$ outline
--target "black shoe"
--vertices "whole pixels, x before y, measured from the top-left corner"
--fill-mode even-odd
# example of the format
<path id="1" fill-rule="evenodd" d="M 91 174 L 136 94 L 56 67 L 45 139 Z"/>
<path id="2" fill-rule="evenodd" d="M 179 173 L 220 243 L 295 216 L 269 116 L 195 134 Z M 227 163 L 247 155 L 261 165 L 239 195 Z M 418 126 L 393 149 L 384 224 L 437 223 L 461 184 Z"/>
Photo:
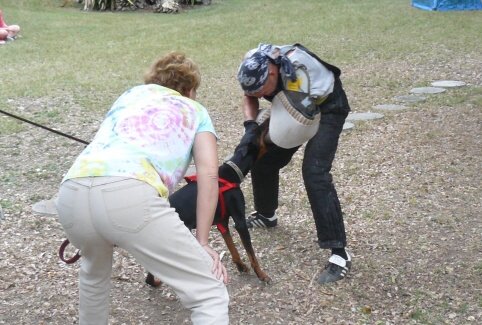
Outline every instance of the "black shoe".
<path id="1" fill-rule="evenodd" d="M 329 283 L 338 281 L 344 279 L 347 274 L 350 270 L 352 265 L 351 255 L 347 252 L 348 259 L 346 260 L 338 255 L 333 255 L 330 257 L 329 262 L 326 266 L 324 271 L 322 272 L 317 281 L 319 284 L 325 283 Z"/>
<path id="2" fill-rule="evenodd" d="M 277 217 L 275 213 L 272 217 L 268 218 L 256 212 L 253 212 L 247 220 L 247 227 L 250 228 L 266 228 L 275 227 L 277 224 Z"/>

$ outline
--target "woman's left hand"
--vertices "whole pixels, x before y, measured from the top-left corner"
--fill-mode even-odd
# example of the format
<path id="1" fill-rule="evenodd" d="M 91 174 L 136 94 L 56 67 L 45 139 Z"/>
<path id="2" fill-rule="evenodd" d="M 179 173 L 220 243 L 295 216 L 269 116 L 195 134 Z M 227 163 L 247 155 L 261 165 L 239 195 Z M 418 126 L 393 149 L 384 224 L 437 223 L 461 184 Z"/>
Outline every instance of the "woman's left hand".
<path id="1" fill-rule="evenodd" d="M 227 271 L 224 265 L 222 264 L 221 260 L 220 255 L 209 246 L 209 244 L 205 244 L 207 245 L 202 246 L 206 251 L 213 259 L 213 266 L 212 270 L 211 270 L 214 275 L 215 273 L 218 280 L 222 278 L 223 283 L 226 284 L 228 283 L 228 278 Z"/>

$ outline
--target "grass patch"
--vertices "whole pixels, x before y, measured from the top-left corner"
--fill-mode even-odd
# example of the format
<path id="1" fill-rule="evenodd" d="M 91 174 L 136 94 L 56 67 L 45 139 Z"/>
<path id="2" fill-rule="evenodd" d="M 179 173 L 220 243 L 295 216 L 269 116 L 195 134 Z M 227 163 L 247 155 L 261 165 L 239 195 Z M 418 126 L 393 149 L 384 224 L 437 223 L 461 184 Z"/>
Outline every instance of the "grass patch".
<path id="1" fill-rule="evenodd" d="M 433 13 L 415 9 L 404 2 L 391 0 L 373 1 L 320 1 L 308 0 L 229 1 L 217 0 L 211 5 L 176 15 L 157 14 L 136 12 L 82 12 L 79 4 L 60 9 L 60 1 L 37 1 L 33 2 L 6 0 L 2 4 L 6 22 L 19 24 L 22 29 L 20 41 L 3 48 L 15 59 L 2 72 L 2 87 L 8 86 L 8 92 L 2 91 L 1 97 L 34 96 L 55 95 L 56 90 L 63 90 L 79 94 L 79 99 L 83 98 L 83 105 L 93 108 L 97 102 L 108 104 L 128 87 L 141 82 L 141 75 L 154 58 L 171 50 L 182 50 L 198 62 L 206 80 L 225 78 L 231 83 L 242 55 L 260 42 L 285 43 L 301 42 L 328 60 L 342 66 L 364 58 L 377 61 L 399 61 L 415 54 L 424 60 L 431 49 L 441 46 L 440 56 L 446 56 L 449 49 L 463 45 L 467 52 L 477 53 L 479 43 L 471 41 L 479 36 L 477 28 L 478 13 L 464 12 Z M 272 19 L 263 19 L 268 9 Z M 292 19 L 298 14 L 303 14 L 304 19 Z M 398 82 L 390 81 L 391 87 L 396 87 Z M 42 33 L 37 32 L 38 26 L 42 26 Z M 129 31 L 124 33 L 125 26 L 130 26 Z"/>
<path id="2" fill-rule="evenodd" d="M 4 135 L 21 132 L 22 131 L 26 129 L 26 126 L 19 121 L 12 121 L 11 122 L 10 117 L 0 117 L 0 135 Z"/>

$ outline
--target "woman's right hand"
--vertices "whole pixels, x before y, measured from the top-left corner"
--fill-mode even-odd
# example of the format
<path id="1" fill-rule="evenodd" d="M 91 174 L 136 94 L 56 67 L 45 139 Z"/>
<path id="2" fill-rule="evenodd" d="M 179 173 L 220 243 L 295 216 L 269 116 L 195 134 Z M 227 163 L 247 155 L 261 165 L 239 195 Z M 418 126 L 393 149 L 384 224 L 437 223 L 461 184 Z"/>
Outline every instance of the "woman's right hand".
<path id="1" fill-rule="evenodd" d="M 220 255 L 209 246 L 209 244 L 205 244 L 207 245 L 202 246 L 206 251 L 213 259 L 213 266 L 212 270 L 211 270 L 214 275 L 215 273 L 218 280 L 222 278 L 223 283 L 226 285 L 228 282 L 228 278 L 227 271 L 225 267 L 222 263 L 221 260 Z"/>

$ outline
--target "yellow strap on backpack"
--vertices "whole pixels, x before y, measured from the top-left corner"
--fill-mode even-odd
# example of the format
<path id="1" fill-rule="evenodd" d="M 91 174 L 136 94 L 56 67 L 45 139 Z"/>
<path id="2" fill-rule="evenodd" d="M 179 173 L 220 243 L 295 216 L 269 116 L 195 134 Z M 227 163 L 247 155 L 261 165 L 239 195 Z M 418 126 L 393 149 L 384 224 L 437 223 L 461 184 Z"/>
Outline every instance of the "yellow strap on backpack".
<path id="1" fill-rule="evenodd" d="M 302 80 L 301 78 L 297 78 L 295 81 L 291 81 L 289 78 L 286 85 L 286 89 L 288 90 L 295 91 L 300 91 L 301 89 Z"/>

